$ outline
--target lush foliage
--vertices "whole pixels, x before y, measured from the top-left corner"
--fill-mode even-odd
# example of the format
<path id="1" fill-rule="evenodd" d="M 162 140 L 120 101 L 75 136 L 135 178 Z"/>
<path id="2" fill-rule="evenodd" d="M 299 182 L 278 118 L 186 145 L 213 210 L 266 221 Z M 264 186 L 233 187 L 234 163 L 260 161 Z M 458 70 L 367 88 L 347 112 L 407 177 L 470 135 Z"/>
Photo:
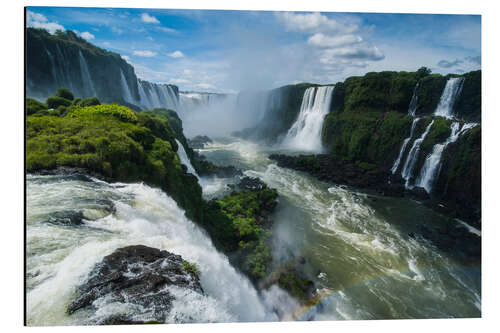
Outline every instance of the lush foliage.
<path id="1" fill-rule="evenodd" d="M 45 104 L 46 104 L 48 108 L 55 109 L 56 109 L 60 106 L 64 106 L 66 107 L 71 105 L 71 101 L 67 99 L 61 97 L 55 96 L 51 96 L 53 97 L 48 97 Z"/>
<path id="2" fill-rule="evenodd" d="M 60 97 L 71 101 L 75 98 L 74 97 L 73 93 L 69 90 L 65 88 L 60 88 L 56 91 L 55 96 Z"/>
<path id="3" fill-rule="evenodd" d="M 454 113 L 459 117 L 467 121 L 480 122 L 481 120 L 481 70 L 467 73 L 463 75 L 465 79 L 463 85 L 460 95 L 455 105 L 454 109 Z"/>
<path id="4" fill-rule="evenodd" d="M 137 123 L 138 119 L 135 112 L 124 106 L 116 104 L 108 105 L 110 104 L 104 104 L 100 105 L 97 105 L 85 107 L 75 107 L 69 112 L 68 117 L 73 118 L 79 118 L 83 116 L 90 115 L 98 115 L 111 116 L 125 122 Z"/>
<path id="5" fill-rule="evenodd" d="M 27 98 L 26 101 L 26 113 L 27 115 L 31 115 L 39 111 L 48 109 L 48 107 L 47 105 L 36 100 L 31 98 Z"/>
<path id="6" fill-rule="evenodd" d="M 211 236 L 216 246 L 229 253 L 239 251 L 242 259 L 236 264 L 254 279 L 263 278 L 272 259 L 267 240 L 270 234 L 267 216 L 274 208 L 277 202 L 277 192 L 273 189 L 266 188 L 257 191 L 244 190 L 239 192 L 233 192 L 219 200 L 213 200 L 207 203 L 205 210 L 204 226 Z"/>

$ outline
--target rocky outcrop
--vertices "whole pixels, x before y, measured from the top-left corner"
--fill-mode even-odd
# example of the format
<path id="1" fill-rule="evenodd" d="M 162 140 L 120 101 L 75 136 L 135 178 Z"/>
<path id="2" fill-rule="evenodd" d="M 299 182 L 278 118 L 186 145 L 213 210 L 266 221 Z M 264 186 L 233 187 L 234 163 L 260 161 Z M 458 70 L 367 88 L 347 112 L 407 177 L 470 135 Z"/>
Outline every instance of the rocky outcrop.
<path id="1" fill-rule="evenodd" d="M 71 315 L 80 309 L 95 310 L 94 302 L 115 303 L 125 303 L 138 306 L 141 310 L 140 318 L 148 318 L 148 321 L 164 321 L 172 306 L 172 302 L 175 298 L 167 288 L 171 286 L 192 290 L 203 295 L 203 292 L 195 266 L 183 260 L 181 256 L 157 249 L 141 245 L 136 245 L 117 249 L 111 254 L 107 256 L 91 270 L 85 282 L 78 287 L 74 300 L 67 306 L 67 313 Z M 131 314 L 130 316 L 124 315 L 100 318 L 100 324 L 125 324 L 144 323 L 144 321 L 138 320 Z"/>
<path id="2" fill-rule="evenodd" d="M 366 163 L 358 163 L 342 160 L 338 160 L 328 155 L 306 155 L 294 156 L 273 154 L 268 157 L 277 162 L 278 166 L 306 172 L 321 180 L 333 183 L 351 186 L 356 188 L 373 190 L 382 195 L 399 196 L 403 196 L 405 190 L 403 185 L 399 183 L 388 183 L 390 172 L 381 168 L 377 165 Z"/>
<path id="3" fill-rule="evenodd" d="M 201 149 L 205 148 L 205 145 L 213 142 L 208 136 L 199 135 L 187 140 L 188 145 L 193 149 Z"/>

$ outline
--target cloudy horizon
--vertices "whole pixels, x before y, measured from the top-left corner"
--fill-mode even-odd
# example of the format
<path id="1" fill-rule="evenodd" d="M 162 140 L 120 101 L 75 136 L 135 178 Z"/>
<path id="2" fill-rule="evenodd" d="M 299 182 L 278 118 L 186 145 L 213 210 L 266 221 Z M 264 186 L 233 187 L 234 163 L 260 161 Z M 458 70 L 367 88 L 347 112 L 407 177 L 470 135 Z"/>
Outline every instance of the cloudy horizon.
<path id="1" fill-rule="evenodd" d="M 27 7 L 27 26 L 45 29 L 52 33 L 59 29 L 75 31 L 79 36 L 100 47 L 118 53 L 133 66 L 138 77 L 153 82 L 174 84 L 184 91 L 234 92 L 250 89 L 267 89 L 302 82 L 329 84 L 341 81 L 350 76 L 385 70 L 413 71 L 423 66 L 431 68 L 433 72 L 442 74 L 467 72 L 481 68 L 481 17 L 477 15 L 449 15 L 307 12 L 236 11 L 104 8 Z"/>

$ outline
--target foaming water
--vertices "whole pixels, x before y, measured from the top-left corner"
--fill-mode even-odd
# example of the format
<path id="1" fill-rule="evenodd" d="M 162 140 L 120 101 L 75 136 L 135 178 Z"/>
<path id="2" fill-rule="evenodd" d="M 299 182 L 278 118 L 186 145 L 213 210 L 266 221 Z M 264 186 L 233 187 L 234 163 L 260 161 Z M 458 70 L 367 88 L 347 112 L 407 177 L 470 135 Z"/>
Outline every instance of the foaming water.
<path id="1" fill-rule="evenodd" d="M 193 223 L 186 218 L 183 212 L 170 197 L 161 191 L 142 184 L 111 184 L 94 180 L 83 180 L 62 176 L 32 176 L 28 175 L 27 278 L 27 320 L 29 325 L 57 325 L 94 323 L 104 316 L 123 312 L 134 314 L 136 319 L 142 319 L 141 312 L 131 304 L 108 303 L 94 304 L 98 310 L 94 313 L 80 311 L 70 316 L 66 315 L 66 307 L 73 297 L 76 286 L 85 280 L 87 274 L 96 263 L 119 247 L 140 244 L 166 250 L 180 255 L 185 259 L 196 264 L 201 273 L 201 283 L 206 295 L 202 295 L 180 288 L 172 288 L 172 294 L 181 296 L 174 303 L 173 309 L 166 322 L 193 322 L 264 321 L 279 320 L 273 311 L 268 308 L 250 282 L 232 267 L 225 256 L 217 252 L 208 237 Z M 84 219 L 82 226 L 62 225 L 46 221 L 57 211 L 91 209 L 98 210 L 100 205 L 111 205 L 115 208 L 101 207 L 104 212 L 108 208 L 109 214 L 96 220 Z"/>
<path id="2" fill-rule="evenodd" d="M 407 318 L 480 317 L 481 305 L 480 267 L 462 267 L 429 243 L 408 236 L 419 225 L 434 226 L 438 223 L 450 223 L 447 219 L 410 200 L 380 197 L 358 192 L 343 186 L 333 186 L 317 180 L 303 173 L 279 167 L 265 158 L 270 151 L 267 147 L 259 151 L 249 150 L 240 155 L 239 151 L 251 146 L 235 144 L 225 144 L 228 156 L 253 154 L 262 155 L 254 158 L 257 162 L 244 173 L 249 176 L 262 178 L 269 186 L 278 189 L 280 197 L 275 218 L 275 237 L 280 238 L 276 241 L 287 243 L 318 270 L 316 283 L 325 288 L 320 302 L 314 307 L 302 307 L 300 312 L 289 316 L 297 319 L 308 320 Z M 207 155 L 214 162 L 226 161 L 219 146 L 219 154 Z"/>

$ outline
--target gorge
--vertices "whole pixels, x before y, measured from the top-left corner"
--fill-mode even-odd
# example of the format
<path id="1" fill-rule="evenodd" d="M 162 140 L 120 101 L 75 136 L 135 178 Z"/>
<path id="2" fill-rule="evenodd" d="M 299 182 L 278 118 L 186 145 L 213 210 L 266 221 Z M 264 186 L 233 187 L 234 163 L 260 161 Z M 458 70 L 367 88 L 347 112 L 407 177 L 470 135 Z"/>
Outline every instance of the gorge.
<path id="1" fill-rule="evenodd" d="M 481 317 L 481 71 L 447 75 L 433 74 L 424 68 L 414 72 L 373 72 L 325 85 L 304 82 L 267 90 L 223 94 L 182 91 L 175 85 L 148 82 L 137 77 L 134 68 L 119 55 L 96 47 L 70 31 L 51 34 L 41 29 L 27 28 L 26 126 L 27 240 L 27 321 L 29 325 L 72 325 L 114 323 L 160 323 L 468 317 Z M 136 279 L 155 267 L 155 259 L 166 263 L 149 278 L 158 281 L 157 298 L 143 298 L 125 288 L 121 297 L 115 293 L 93 294 L 89 285 L 97 271 L 113 289 L 122 280 L 132 279 L 138 286 L 149 285 Z M 118 252 L 125 256 L 119 272 L 102 270 Z M 152 260 L 127 261 L 133 251 L 151 251 Z M 93 296 L 79 308 L 73 305 L 87 295 Z M 166 307 L 159 313 L 154 309 L 163 302 Z M 181 283 L 170 283 L 176 275 Z"/>

